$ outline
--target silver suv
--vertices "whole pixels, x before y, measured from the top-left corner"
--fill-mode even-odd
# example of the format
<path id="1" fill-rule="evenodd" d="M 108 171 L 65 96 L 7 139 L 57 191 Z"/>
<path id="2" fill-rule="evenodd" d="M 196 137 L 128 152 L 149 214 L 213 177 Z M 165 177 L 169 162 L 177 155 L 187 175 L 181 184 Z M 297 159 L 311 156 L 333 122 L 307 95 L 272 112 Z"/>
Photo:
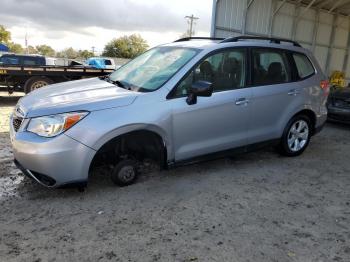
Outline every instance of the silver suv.
<path id="1" fill-rule="evenodd" d="M 33 91 L 19 101 L 11 117 L 11 138 L 16 165 L 27 175 L 46 187 L 85 186 L 91 169 L 97 165 L 107 165 L 111 167 L 111 179 L 117 184 L 122 186 L 132 184 L 137 177 L 139 163 L 147 159 L 155 160 L 163 168 L 213 157 L 248 151 L 267 144 L 276 144 L 283 155 L 290 156 L 300 155 L 307 148 L 311 137 L 322 129 L 327 117 L 326 103 L 329 90 L 326 78 L 312 54 L 295 42 L 283 39 L 246 37 L 237 37 L 224 39 L 187 38 L 151 49 L 128 63 L 107 77 L 95 78 L 56 84 Z"/>

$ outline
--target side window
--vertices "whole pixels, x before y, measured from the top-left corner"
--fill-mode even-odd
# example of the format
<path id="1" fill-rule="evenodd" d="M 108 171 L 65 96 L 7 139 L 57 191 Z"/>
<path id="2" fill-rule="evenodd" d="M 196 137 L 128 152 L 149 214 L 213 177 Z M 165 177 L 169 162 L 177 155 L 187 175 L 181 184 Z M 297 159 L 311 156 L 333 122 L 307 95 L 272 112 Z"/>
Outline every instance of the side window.
<path id="1" fill-rule="evenodd" d="M 255 49 L 252 56 L 253 58 L 253 64 L 252 77 L 253 85 L 269 85 L 283 83 L 291 81 L 290 70 L 287 57 L 285 53 L 281 51 L 276 51 L 272 49 L 271 50 L 267 49 Z"/>
<path id="2" fill-rule="evenodd" d="M 37 64 L 35 59 L 29 58 L 24 58 L 23 63 L 23 65 L 29 66 L 33 66 Z"/>
<path id="3" fill-rule="evenodd" d="M 300 78 L 302 79 L 312 75 L 315 73 L 315 70 L 313 66 L 310 61 L 305 55 L 301 54 L 294 53 L 293 56 L 297 69 L 299 77 Z"/>
<path id="4" fill-rule="evenodd" d="M 105 65 L 112 65 L 112 64 L 111 60 L 109 60 L 105 59 L 104 61 Z"/>
<path id="5" fill-rule="evenodd" d="M 233 50 L 227 50 L 213 55 L 208 57 L 197 66 L 185 79 L 181 81 L 176 90 L 176 97 L 187 95 L 190 88 L 193 83 L 197 81 L 207 81 L 212 83 L 213 85 L 214 92 L 217 92 L 236 89 L 241 88 L 245 86 L 246 53 L 244 49 L 235 49 Z"/>

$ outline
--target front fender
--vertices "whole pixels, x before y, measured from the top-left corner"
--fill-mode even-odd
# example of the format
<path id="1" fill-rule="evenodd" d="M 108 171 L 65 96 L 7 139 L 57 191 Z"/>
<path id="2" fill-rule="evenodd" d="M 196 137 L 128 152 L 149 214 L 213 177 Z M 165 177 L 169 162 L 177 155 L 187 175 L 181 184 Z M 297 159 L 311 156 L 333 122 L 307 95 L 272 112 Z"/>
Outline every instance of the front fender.
<path id="1" fill-rule="evenodd" d="M 167 149 L 167 151 L 169 150 L 168 147 L 170 147 L 170 142 L 167 136 L 165 131 L 161 128 L 157 126 L 152 124 L 139 123 L 137 124 L 132 124 L 119 127 L 105 134 L 96 140 L 95 144 L 92 145 L 92 148 L 97 151 L 104 145 L 111 140 L 117 137 L 131 132 L 136 131 L 144 130 L 153 132 L 159 135 L 162 139 L 164 143 L 164 145 Z M 166 152 L 169 154 L 171 152 Z"/>
<path id="2" fill-rule="evenodd" d="M 163 115 L 156 116 L 156 114 L 145 111 L 141 113 L 131 112 L 127 112 L 120 109 L 115 109 L 111 110 L 107 110 L 92 112 L 80 122 L 65 133 L 68 136 L 93 149 L 93 150 L 98 151 L 101 147 L 112 139 L 127 133 L 134 131 L 144 130 L 153 132 L 161 137 L 167 149 L 167 155 L 171 157 L 173 150 L 172 152 L 171 134 L 166 133 L 166 130 L 170 130 L 171 120 Z"/>

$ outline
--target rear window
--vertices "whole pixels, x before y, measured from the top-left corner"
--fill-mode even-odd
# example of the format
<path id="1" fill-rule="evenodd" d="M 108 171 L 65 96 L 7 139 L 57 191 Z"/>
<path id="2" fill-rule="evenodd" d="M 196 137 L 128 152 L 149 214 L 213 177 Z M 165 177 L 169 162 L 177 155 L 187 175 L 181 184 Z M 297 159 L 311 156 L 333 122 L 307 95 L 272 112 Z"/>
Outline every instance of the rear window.
<path id="1" fill-rule="evenodd" d="M 283 83 L 290 82 L 291 80 L 289 63 L 285 52 L 279 50 L 269 49 L 254 49 L 252 54 L 253 56 L 253 85 L 270 85 Z"/>
<path id="2" fill-rule="evenodd" d="M 105 59 L 105 61 L 104 59 L 105 65 L 112 65 L 112 62 L 109 60 Z"/>
<path id="3" fill-rule="evenodd" d="M 315 72 L 314 68 L 312 64 L 309 59 L 305 55 L 301 54 L 294 53 L 293 56 L 295 63 L 297 68 L 298 74 L 301 79 L 306 78 L 314 74 Z"/>
<path id="4" fill-rule="evenodd" d="M 34 66 L 34 65 L 38 65 L 40 64 L 36 62 L 38 61 L 34 59 L 30 59 L 24 58 L 23 63 L 23 65 Z"/>

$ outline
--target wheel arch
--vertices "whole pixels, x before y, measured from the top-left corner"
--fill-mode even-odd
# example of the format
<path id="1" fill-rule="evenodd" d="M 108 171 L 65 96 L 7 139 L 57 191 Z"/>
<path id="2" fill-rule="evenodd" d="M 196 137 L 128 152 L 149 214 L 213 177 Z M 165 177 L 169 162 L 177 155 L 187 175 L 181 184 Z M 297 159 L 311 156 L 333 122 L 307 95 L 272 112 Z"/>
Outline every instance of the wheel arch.
<path id="1" fill-rule="evenodd" d="M 116 148 L 117 144 L 126 139 L 131 139 L 134 147 L 139 144 L 140 150 L 147 147 L 148 152 L 156 150 L 160 150 L 157 160 L 158 160 L 161 168 L 165 168 L 167 165 L 167 160 L 169 156 L 169 145 L 168 140 L 163 130 L 156 126 L 150 125 L 145 125 L 137 124 L 139 125 L 126 126 L 113 131 L 109 133 L 100 139 L 93 147 L 96 151 L 95 155 L 90 163 L 89 170 L 91 169 L 102 154 Z"/>
<path id="2" fill-rule="evenodd" d="M 292 118 L 299 115 L 304 115 L 308 117 L 310 119 L 311 123 L 311 134 L 312 136 L 315 132 L 316 126 L 316 121 L 317 117 L 315 112 L 311 109 L 310 108 L 306 108 L 304 109 L 303 109 L 298 112 L 291 117 Z"/>

